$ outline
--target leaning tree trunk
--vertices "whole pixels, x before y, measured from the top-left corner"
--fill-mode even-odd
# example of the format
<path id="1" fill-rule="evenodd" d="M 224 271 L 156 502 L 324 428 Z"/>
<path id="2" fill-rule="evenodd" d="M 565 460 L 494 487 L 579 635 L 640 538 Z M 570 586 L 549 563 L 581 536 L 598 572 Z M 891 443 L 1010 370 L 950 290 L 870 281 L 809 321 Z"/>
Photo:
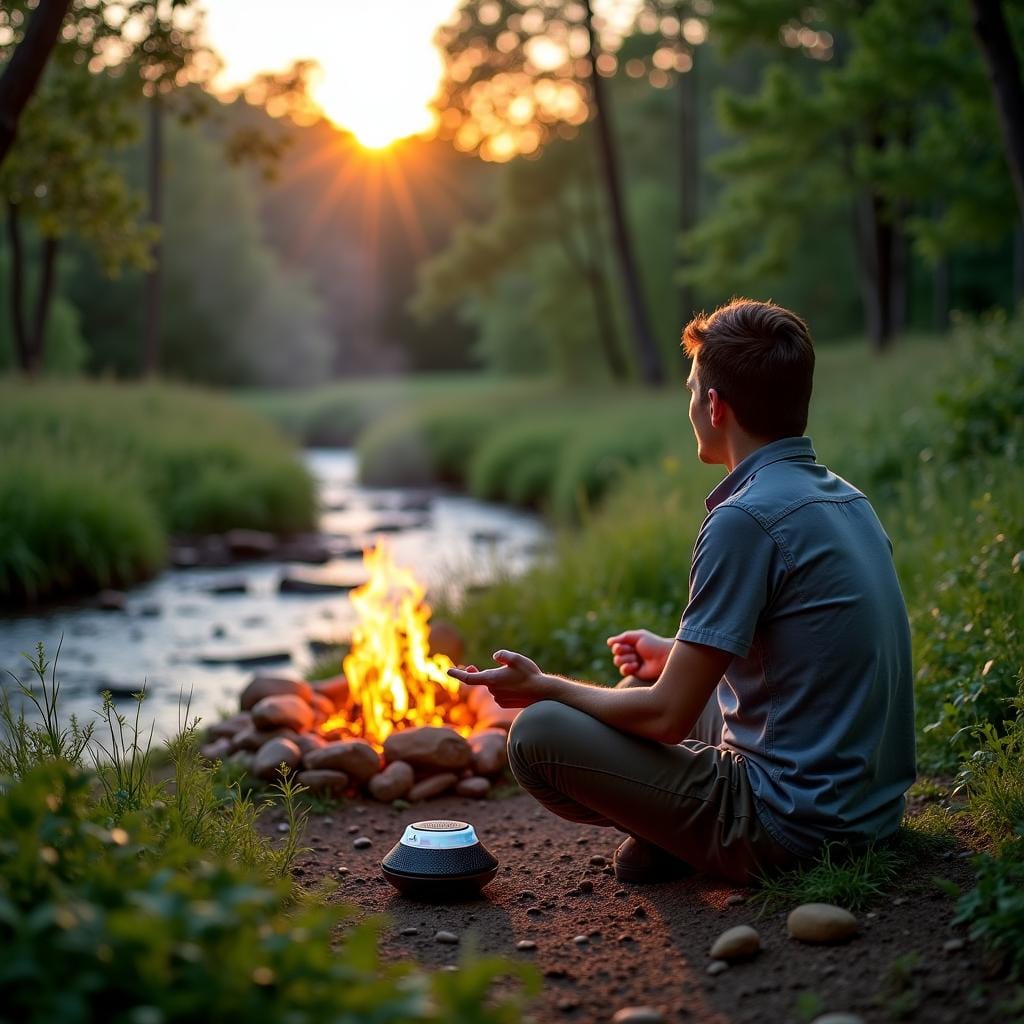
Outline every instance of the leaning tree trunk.
<path id="1" fill-rule="evenodd" d="M 858 201 L 856 212 L 856 232 L 859 267 L 867 330 L 873 348 L 879 353 L 889 348 L 893 336 L 893 252 L 894 234 L 891 223 L 887 218 L 883 199 L 876 194 L 865 192 Z"/>
<path id="2" fill-rule="evenodd" d="M 1009 27 L 1006 21 L 1001 0 L 971 0 L 973 12 L 972 20 L 974 33 L 984 58 L 992 88 L 1003 137 L 1004 148 L 1009 166 L 1021 218 L 1024 219 L 1024 83 Z"/>
<path id="3" fill-rule="evenodd" d="M 145 314 L 142 367 L 144 375 L 150 376 L 156 374 L 159 365 L 162 324 L 162 240 L 159 234 L 152 244 L 151 253 L 152 265 L 145 282 Z M 163 184 L 163 105 L 158 91 L 149 101 L 148 187 L 149 197 L 149 222 L 162 232 Z"/>
<path id="4" fill-rule="evenodd" d="M 10 250 L 9 285 L 11 323 L 14 340 L 17 365 L 24 372 L 29 372 L 30 352 L 24 305 L 25 278 L 24 267 L 24 249 L 18 208 L 16 204 L 8 202 L 7 218 L 8 234 L 8 242 Z"/>
<path id="5" fill-rule="evenodd" d="M 664 373 L 658 348 L 651 329 L 628 228 L 617 159 L 611 135 L 610 104 L 604 90 L 604 84 L 597 68 L 599 44 L 593 24 L 593 14 L 590 0 L 584 3 L 586 25 L 590 42 L 590 80 L 595 112 L 595 125 L 601 166 L 611 213 L 614 246 L 625 292 L 625 301 L 641 378 L 649 386 L 660 385 L 664 380 Z"/>
<path id="6" fill-rule="evenodd" d="M 2 164 L 14 141 L 20 116 L 37 85 L 47 61 L 58 38 L 61 26 L 70 5 L 70 0 L 41 0 L 32 14 L 24 35 L 7 64 L 0 79 L 0 164 Z"/>
<path id="7" fill-rule="evenodd" d="M 679 74 L 677 92 L 680 110 L 679 119 L 679 172 L 680 232 L 684 237 L 696 227 L 698 214 L 699 160 L 699 129 L 698 94 L 696 77 L 697 65 L 697 47 L 693 51 L 693 64 L 689 72 Z M 695 314 L 695 291 L 691 283 L 683 282 L 679 288 L 680 317 L 683 325 L 687 324 Z"/>

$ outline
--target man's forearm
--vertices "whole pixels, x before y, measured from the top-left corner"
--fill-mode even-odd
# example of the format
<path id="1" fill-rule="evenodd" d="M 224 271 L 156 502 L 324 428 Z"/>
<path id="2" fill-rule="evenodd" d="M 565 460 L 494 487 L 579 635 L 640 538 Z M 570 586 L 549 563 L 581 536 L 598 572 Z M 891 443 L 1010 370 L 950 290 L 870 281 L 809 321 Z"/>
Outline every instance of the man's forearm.
<path id="1" fill-rule="evenodd" d="M 662 742 L 677 742 L 666 715 L 666 711 L 650 686 L 627 689 L 613 689 L 554 676 L 544 675 L 543 696 L 579 710 L 612 727 L 637 736 Z"/>

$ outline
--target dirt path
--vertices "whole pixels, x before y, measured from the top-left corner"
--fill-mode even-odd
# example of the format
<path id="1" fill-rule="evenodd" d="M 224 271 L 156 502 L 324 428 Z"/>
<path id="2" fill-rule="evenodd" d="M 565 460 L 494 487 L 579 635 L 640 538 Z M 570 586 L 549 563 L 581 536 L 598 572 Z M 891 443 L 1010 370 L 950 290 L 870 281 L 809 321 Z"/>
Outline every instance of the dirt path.
<path id="1" fill-rule="evenodd" d="M 478 950 L 532 962 L 543 976 L 543 991 L 530 1010 L 537 1024 L 556 1021 L 607 1022 L 620 1007 L 656 1007 L 668 1022 L 807 1023 L 826 1011 L 851 1011 L 867 1022 L 910 1021 L 955 1023 L 1010 1020 L 1002 1005 L 1012 996 L 1012 985 L 987 978 L 983 953 L 968 943 L 954 951 L 943 947 L 952 939 L 965 939 L 964 929 L 952 927 L 953 901 L 931 881 L 936 875 L 967 886 L 971 873 L 962 848 L 921 863 L 904 890 L 881 899 L 869 912 L 859 914 L 860 933 L 844 947 L 809 947 L 787 938 L 784 912 L 758 917 L 743 901 L 745 890 L 702 877 L 652 886 L 621 886 L 597 857 L 610 861 L 619 834 L 565 822 L 544 811 L 525 794 L 483 801 L 443 798 L 400 811 L 369 801 L 353 801 L 311 818 L 305 842 L 312 848 L 297 864 L 296 874 L 305 885 L 329 877 L 339 881 L 338 900 L 390 919 L 382 935 L 383 954 L 437 968 L 457 963 L 460 949 L 473 942 Z M 499 873 L 477 901 L 443 905 L 414 902 L 397 894 L 380 873 L 379 864 L 409 822 L 444 816 L 473 823 L 482 842 L 500 861 Z M 756 958 L 711 977 L 706 971 L 710 944 L 727 927 L 751 923 L 761 932 L 763 949 Z M 436 940 L 438 930 L 456 933 L 460 943 L 450 946 Z M 355 849 L 354 839 L 365 836 L 373 841 L 368 849 Z M 522 939 L 536 944 L 532 950 L 516 949 Z"/>

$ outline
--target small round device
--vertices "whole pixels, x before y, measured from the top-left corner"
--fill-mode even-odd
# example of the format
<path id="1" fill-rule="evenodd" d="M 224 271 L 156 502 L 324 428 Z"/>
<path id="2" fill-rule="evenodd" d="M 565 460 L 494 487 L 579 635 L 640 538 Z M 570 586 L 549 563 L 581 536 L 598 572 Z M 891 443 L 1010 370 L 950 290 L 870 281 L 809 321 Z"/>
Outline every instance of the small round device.
<path id="1" fill-rule="evenodd" d="M 399 841 L 381 862 L 381 870 L 387 880 L 405 895 L 422 897 L 471 895 L 492 880 L 497 871 L 498 861 L 480 842 L 472 825 L 462 821 L 446 820 L 426 820 L 408 825 Z"/>

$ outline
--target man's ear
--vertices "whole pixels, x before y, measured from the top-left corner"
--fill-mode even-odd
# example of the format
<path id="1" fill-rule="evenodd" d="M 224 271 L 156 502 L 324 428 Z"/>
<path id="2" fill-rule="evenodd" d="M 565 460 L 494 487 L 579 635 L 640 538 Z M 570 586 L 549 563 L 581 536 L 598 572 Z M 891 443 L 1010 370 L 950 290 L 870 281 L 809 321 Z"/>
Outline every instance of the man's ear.
<path id="1" fill-rule="evenodd" d="M 718 430 L 723 424 L 728 407 L 715 388 L 708 389 L 708 396 L 710 407 L 710 417 L 711 425 Z"/>

